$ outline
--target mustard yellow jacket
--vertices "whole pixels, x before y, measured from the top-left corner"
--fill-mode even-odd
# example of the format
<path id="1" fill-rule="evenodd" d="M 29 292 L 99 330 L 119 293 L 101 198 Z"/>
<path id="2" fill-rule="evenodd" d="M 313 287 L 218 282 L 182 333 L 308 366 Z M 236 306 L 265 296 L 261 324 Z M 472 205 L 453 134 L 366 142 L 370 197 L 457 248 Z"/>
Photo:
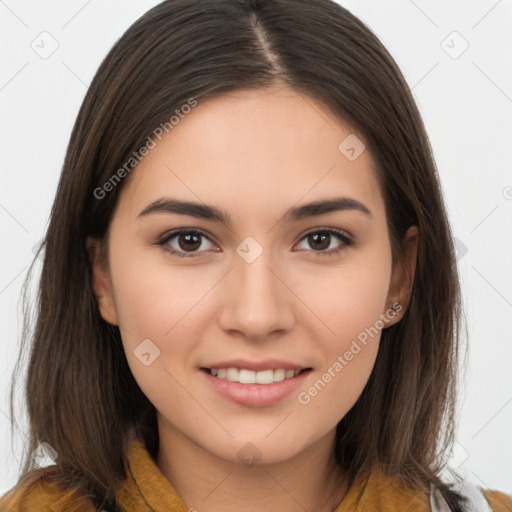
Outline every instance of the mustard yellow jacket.
<path id="1" fill-rule="evenodd" d="M 189 512 L 189 508 L 184 504 L 176 491 L 160 470 L 140 440 L 134 439 L 130 446 L 128 454 L 129 466 L 127 475 L 118 492 L 118 503 L 125 510 L 132 512 Z M 336 512 L 432 512 L 433 506 L 430 491 L 418 493 L 376 470 L 356 478 Z M 99 512 L 87 497 L 71 499 L 53 482 L 42 479 L 27 493 L 22 485 L 18 484 L 0 499 L 0 512 Z M 481 495 L 488 503 L 488 508 L 494 512 L 512 512 L 512 497 L 502 492 L 487 490 L 482 490 Z M 437 510 L 444 510 L 441 505 Z"/>

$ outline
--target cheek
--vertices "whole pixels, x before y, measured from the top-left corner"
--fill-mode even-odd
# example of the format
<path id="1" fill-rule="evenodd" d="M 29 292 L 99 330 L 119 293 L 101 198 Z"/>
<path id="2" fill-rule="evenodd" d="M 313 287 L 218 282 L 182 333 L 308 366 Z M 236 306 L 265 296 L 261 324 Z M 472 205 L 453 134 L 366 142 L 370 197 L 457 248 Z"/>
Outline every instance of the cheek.
<path id="1" fill-rule="evenodd" d="M 384 244 L 371 250 L 362 251 L 332 271 L 328 279 L 322 279 L 323 287 L 319 287 L 320 281 L 312 274 L 305 284 L 308 288 L 308 305 L 322 321 L 321 326 L 322 336 L 314 336 L 318 341 L 317 348 L 323 352 L 322 366 L 315 381 L 307 388 L 299 399 L 299 403 L 310 406 L 328 422 L 334 424 L 345 415 L 357 400 L 368 381 L 377 356 L 382 328 L 387 326 L 383 319 L 391 320 L 392 316 L 386 315 L 386 302 L 391 274 L 391 254 L 386 249 L 388 245 Z"/>
<path id="2" fill-rule="evenodd" d="M 391 255 L 388 246 L 384 243 L 376 243 L 359 251 L 352 252 L 338 265 L 313 267 L 309 272 L 301 272 L 300 279 L 296 283 L 296 288 L 301 290 L 299 295 L 306 298 L 305 302 L 312 313 L 319 319 L 325 333 L 324 340 L 332 340 L 329 344 L 336 348 L 342 348 L 346 342 L 358 336 L 364 329 L 372 327 L 386 309 L 386 304 L 391 276 Z"/>
<path id="3" fill-rule="evenodd" d="M 165 417 L 172 419 L 173 423 L 180 424 L 180 411 L 189 410 L 187 418 L 200 423 L 203 419 L 201 408 L 190 408 L 190 397 L 183 389 L 190 389 L 189 359 L 204 327 L 199 321 L 194 321 L 200 308 L 195 307 L 208 290 L 207 283 L 203 284 L 203 280 L 192 280 L 192 269 L 178 269 L 155 263 L 155 251 L 129 249 L 119 245 L 117 251 L 111 252 L 111 264 L 112 278 L 115 285 L 115 299 L 123 344 L 129 367 L 139 387 L 158 410 L 165 412 Z"/>
<path id="4" fill-rule="evenodd" d="M 117 253 L 113 251 L 111 255 L 113 280 L 115 284 L 115 298 L 116 308 L 121 325 L 131 338 L 139 337 L 160 339 L 171 338 L 189 314 L 194 314 L 196 306 L 211 287 L 211 281 L 203 272 L 199 280 L 197 270 L 192 267 L 178 267 L 165 264 L 165 256 L 159 253 L 159 248 L 130 249 L 119 246 Z"/>
<path id="5" fill-rule="evenodd" d="M 123 246 L 122 241 L 118 239 L 111 246 L 111 270 L 114 287 L 115 304 L 125 351 L 129 366 L 140 387 L 153 403 L 163 389 L 176 392 L 179 387 L 166 371 L 167 370 L 183 384 L 189 376 L 186 371 L 194 347 L 199 341 L 204 327 L 197 315 L 201 313 L 200 302 L 211 287 L 211 282 L 207 279 L 194 279 L 194 268 L 178 268 L 163 264 L 163 258 L 157 253 L 158 249 L 137 248 L 137 244 Z"/>

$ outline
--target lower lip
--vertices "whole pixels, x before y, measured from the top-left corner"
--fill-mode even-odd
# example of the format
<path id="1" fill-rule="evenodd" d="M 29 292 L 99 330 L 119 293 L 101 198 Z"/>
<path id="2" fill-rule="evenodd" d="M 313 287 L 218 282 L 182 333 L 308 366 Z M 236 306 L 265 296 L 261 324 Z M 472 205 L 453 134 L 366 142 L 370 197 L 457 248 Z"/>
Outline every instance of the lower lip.
<path id="1" fill-rule="evenodd" d="M 201 370 L 201 373 L 205 375 L 210 385 L 219 393 L 237 403 L 251 407 L 262 407 L 274 404 L 290 394 L 300 386 L 311 372 L 311 370 L 307 370 L 292 378 L 270 384 L 243 384 L 215 377 L 205 370 Z"/>

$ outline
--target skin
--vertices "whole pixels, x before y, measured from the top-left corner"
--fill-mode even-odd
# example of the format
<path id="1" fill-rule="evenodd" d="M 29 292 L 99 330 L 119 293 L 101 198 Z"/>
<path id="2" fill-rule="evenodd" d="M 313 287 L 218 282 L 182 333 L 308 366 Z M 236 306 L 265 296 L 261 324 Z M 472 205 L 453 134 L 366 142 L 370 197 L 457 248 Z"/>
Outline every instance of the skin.
<path id="1" fill-rule="evenodd" d="M 410 227 L 403 244 L 408 265 L 393 265 L 384 202 L 373 168 L 374 163 L 368 149 L 352 162 L 337 147 L 353 130 L 316 101 L 283 85 L 266 91 L 244 90 L 198 104 L 143 160 L 125 182 L 109 229 L 108 262 L 100 258 L 101 240 L 87 239 L 94 270 L 94 287 L 102 317 L 120 329 L 128 363 L 139 386 L 157 409 L 160 444 L 157 465 L 189 507 L 214 512 L 247 511 L 331 511 L 342 499 L 351 483 L 334 468 L 333 451 L 336 424 L 352 408 L 367 382 L 375 362 L 380 338 L 380 332 L 306 405 L 298 402 L 297 393 L 309 389 L 348 348 L 361 332 L 370 327 L 397 301 L 404 307 L 386 326 L 401 320 L 409 298 L 417 251 L 417 227 Z M 313 368 L 302 387 L 269 407 L 254 407 L 238 404 L 218 394 L 209 385 L 198 367 L 233 358 L 256 360 L 276 358 Z M 158 213 L 137 217 L 149 204 L 164 197 L 206 203 L 230 214 L 234 223 L 229 228 L 213 221 L 169 213 Z M 353 210 L 334 212 L 290 223 L 278 222 L 288 208 L 335 196 L 346 196 L 362 202 L 372 212 L 372 218 Z M 156 243 L 161 236 L 177 228 L 196 228 L 212 239 L 201 238 L 191 251 L 197 256 L 180 258 L 165 251 Z M 355 244 L 332 256 L 324 253 L 343 244 L 334 234 L 323 245 L 304 235 L 318 233 L 323 228 L 337 228 L 350 235 Z M 248 264 L 235 250 L 248 235 L 254 238 L 264 251 L 254 262 Z M 160 349 L 160 356 L 146 367 L 133 352 L 144 339 L 149 339 Z M 237 452 L 249 442 L 257 447 L 261 459 L 253 467 L 242 463 Z M 186 254 L 191 242 L 175 237 L 167 245 Z"/>

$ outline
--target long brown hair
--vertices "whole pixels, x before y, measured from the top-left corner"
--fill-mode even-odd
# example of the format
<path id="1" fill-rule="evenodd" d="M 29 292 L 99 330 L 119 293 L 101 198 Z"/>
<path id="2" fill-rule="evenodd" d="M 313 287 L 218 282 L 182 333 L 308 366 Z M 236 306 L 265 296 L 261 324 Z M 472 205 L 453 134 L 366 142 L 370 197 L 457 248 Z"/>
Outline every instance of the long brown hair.
<path id="1" fill-rule="evenodd" d="M 30 454 L 44 441 L 58 452 L 57 464 L 46 472 L 68 491 L 115 502 L 116 487 L 125 476 L 126 449 L 131 431 L 144 441 L 150 454 L 156 458 L 159 444 L 155 409 L 136 383 L 127 364 L 119 329 L 103 321 L 91 285 L 91 267 L 86 248 L 87 236 L 105 238 L 124 180 L 119 180 L 103 195 L 104 185 L 170 116 L 192 98 L 199 102 L 242 88 L 267 88 L 282 80 L 300 93 L 315 98 L 361 134 L 374 160 L 386 207 L 394 263 L 403 256 L 401 242 L 411 224 L 420 228 L 417 262 L 411 298 L 401 321 L 383 331 L 375 367 L 359 400 L 338 424 L 336 436 L 336 460 L 345 473 L 353 477 L 360 471 L 377 465 L 421 492 L 432 482 L 448 492 L 439 479 L 446 451 L 453 443 L 456 403 L 457 369 L 462 312 L 454 246 L 428 136 L 408 85 L 392 57 L 369 28 L 347 10 L 331 0 L 166 0 L 150 10 L 128 29 L 105 58 L 92 81 L 73 128 L 44 244 L 44 260 L 38 294 L 35 327 L 31 330 L 27 315 L 22 346 L 32 340 L 25 393 L 31 427 L 20 479 L 36 475 Z M 11 413 L 14 418 L 13 395 L 21 358 L 20 353 L 11 385 Z"/>

